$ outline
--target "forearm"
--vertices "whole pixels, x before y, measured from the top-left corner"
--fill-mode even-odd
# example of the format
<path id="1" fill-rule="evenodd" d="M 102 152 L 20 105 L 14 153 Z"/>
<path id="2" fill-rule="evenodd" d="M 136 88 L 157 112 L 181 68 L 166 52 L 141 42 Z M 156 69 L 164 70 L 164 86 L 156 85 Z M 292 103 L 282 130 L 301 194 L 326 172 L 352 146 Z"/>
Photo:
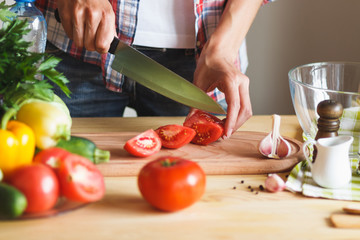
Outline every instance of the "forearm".
<path id="1" fill-rule="evenodd" d="M 228 0 L 227 4 L 225 8 L 219 23 L 216 29 L 208 41 L 206 48 L 211 52 L 223 55 L 235 59 L 238 53 L 238 50 L 246 35 L 263 1 L 261 0 Z"/>

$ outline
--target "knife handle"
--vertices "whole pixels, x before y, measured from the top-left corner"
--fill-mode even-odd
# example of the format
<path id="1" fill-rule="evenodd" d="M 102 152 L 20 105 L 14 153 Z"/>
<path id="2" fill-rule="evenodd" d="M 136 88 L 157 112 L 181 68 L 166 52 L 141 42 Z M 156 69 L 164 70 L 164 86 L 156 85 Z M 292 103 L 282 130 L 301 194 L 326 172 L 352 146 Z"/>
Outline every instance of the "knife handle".
<path id="1" fill-rule="evenodd" d="M 115 35 L 110 45 L 110 47 L 108 51 L 109 53 L 114 54 L 115 54 L 116 49 L 120 41 Z"/>
<path id="2" fill-rule="evenodd" d="M 61 21 L 58 9 L 56 7 L 54 14 L 55 18 L 58 23 L 61 23 Z"/>

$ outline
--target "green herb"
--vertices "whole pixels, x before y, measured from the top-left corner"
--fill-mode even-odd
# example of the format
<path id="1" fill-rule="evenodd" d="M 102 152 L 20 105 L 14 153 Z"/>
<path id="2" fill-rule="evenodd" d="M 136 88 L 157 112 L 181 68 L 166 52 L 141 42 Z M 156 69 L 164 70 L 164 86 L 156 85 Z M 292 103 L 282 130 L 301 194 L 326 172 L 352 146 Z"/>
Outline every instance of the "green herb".
<path id="1" fill-rule="evenodd" d="M 13 7 L 12 6 L 6 5 L 6 1 L 4 1 L 0 3 L 0 20 L 4 22 L 9 21 L 10 18 L 11 20 L 11 18 L 16 16 L 16 14 L 12 12 L 8 11 L 9 7 Z"/>
<path id="2" fill-rule="evenodd" d="M 69 97 L 70 91 L 65 84 L 69 82 L 64 75 L 58 72 L 55 68 L 61 60 L 45 53 L 37 53 L 29 52 L 28 48 L 32 43 L 24 40 L 23 36 L 29 32 L 27 20 L 17 20 L 10 11 L 6 10 L 7 7 L 3 1 L 0 5 L 0 19 L 5 22 L 0 30 L 0 98 L 2 94 L 2 108 L 6 110 L 10 108 L 17 108 L 25 101 L 31 98 L 41 99 L 48 101 L 52 101 L 54 96 L 52 85 L 46 81 L 49 80 L 58 85 L 63 92 Z M 43 75 L 45 80 L 39 80 L 35 77 Z"/>

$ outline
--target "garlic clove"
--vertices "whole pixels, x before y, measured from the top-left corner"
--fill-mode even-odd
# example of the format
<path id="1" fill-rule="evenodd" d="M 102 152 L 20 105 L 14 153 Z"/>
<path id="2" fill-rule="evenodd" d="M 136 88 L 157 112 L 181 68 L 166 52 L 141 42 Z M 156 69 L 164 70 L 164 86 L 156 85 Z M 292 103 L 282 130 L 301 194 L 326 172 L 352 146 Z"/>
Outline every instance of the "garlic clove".
<path id="1" fill-rule="evenodd" d="M 260 143 L 259 150 L 262 155 L 267 156 L 271 154 L 272 150 L 272 144 L 273 140 L 272 137 L 272 133 L 268 134 Z"/>
<path id="2" fill-rule="evenodd" d="M 279 140 L 279 144 L 277 150 L 277 155 L 280 157 L 278 158 L 283 158 L 289 156 L 291 152 L 291 146 L 289 142 L 282 137 L 280 135 Z"/>
<path id="3" fill-rule="evenodd" d="M 275 193 L 276 192 L 283 191 L 286 187 L 285 181 L 278 175 L 276 174 L 269 174 L 266 180 L 265 181 L 265 187 L 267 191 Z"/>
<path id="4" fill-rule="evenodd" d="M 291 146 L 289 142 L 282 137 L 281 138 L 280 131 L 280 116 L 275 114 L 271 117 L 273 117 L 273 128 L 271 132 L 260 142 L 259 146 L 259 150 L 261 154 L 269 158 L 279 159 L 282 158 L 289 156 L 291 152 Z"/>

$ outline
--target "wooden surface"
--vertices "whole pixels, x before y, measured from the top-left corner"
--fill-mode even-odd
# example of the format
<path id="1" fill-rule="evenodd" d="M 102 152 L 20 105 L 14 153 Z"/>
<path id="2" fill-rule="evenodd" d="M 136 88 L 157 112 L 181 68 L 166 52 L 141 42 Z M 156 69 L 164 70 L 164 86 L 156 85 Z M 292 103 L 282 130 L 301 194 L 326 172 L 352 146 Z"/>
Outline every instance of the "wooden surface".
<path id="1" fill-rule="evenodd" d="M 86 206 L 80 209 L 54 217 L 33 220 L 0 222 L 0 239 L 42 240 L 44 239 L 75 240 L 139 239 L 143 240 L 160 239 L 182 240 L 187 239 L 287 239 L 360 239 L 360 230 L 335 228 L 330 220 L 330 216 L 335 213 L 341 213 L 343 207 L 349 203 L 345 201 L 311 198 L 285 191 L 278 193 L 269 193 L 265 191 L 260 191 L 259 186 L 264 184 L 267 175 L 212 175 L 207 177 L 206 191 L 202 199 L 190 207 L 181 211 L 173 213 L 163 213 L 152 208 L 143 200 L 137 188 L 136 177 L 106 177 L 106 196 L 100 201 Z M 84 132 L 139 131 L 168 123 L 183 122 L 183 118 L 153 118 L 113 119 L 74 119 L 74 132 Z M 253 116 L 239 131 L 259 131 L 266 132 L 271 129 L 271 116 Z M 301 131 L 295 116 L 282 116 L 281 135 L 301 140 Z"/>
<path id="2" fill-rule="evenodd" d="M 135 157 L 129 154 L 123 147 L 126 141 L 141 133 L 139 132 L 115 132 L 93 133 L 78 133 L 77 136 L 81 136 L 94 141 L 99 148 L 110 151 L 111 155 L 110 162 L 103 164 L 99 164 L 98 167 L 104 176 L 136 176 L 142 167 L 150 161 L 162 156 L 175 156 L 190 159 L 198 163 L 203 169 L 207 175 L 244 174 L 259 174 L 289 171 L 300 161 L 304 159 L 301 146 L 302 142 L 288 137 L 287 139 L 291 147 L 291 153 L 288 157 L 281 159 L 269 159 L 260 154 L 258 150 L 258 146 L 260 142 L 268 133 L 264 133 L 251 131 L 240 131 L 233 134 L 230 138 L 225 140 L 221 139 L 213 143 L 206 146 L 202 146 L 194 144 L 188 144 L 178 149 L 162 149 L 157 153 L 151 156 L 144 158 Z"/>

